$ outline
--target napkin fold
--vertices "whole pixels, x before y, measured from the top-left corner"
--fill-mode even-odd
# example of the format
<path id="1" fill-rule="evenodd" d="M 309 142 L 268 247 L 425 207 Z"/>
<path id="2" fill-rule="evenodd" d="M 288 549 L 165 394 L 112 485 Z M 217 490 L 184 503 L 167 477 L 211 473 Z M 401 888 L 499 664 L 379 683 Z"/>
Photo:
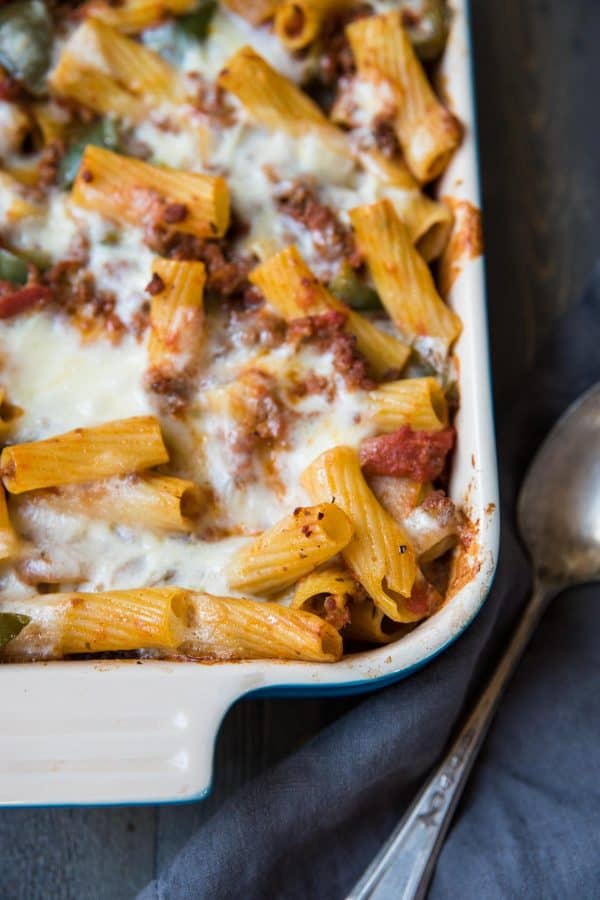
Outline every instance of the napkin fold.
<path id="1" fill-rule="evenodd" d="M 518 393 L 500 412 L 498 433 L 503 525 L 499 565 L 493 589 L 475 621 L 452 647 L 413 676 L 367 697 L 296 752 L 234 794 L 193 836 L 165 872 L 145 888 L 137 900 L 228 900 L 239 897 L 248 900 L 342 900 L 385 841 L 432 765 L 439 759 L 463 709 L 480 688 L 526 600 L 531 579 L 530 568 L 516 535 L 514 516 L 515 495 L 529 459 L 553 422 L 578 395 L 600 378 L 600 263 L 579 303 L 555 325 Z M 600 663 L 600 588 L 593 585 L 570 590 L 553 602 L 510 686 L 473 773 L 443 849 L 429 894 L 431 900 L 499 900 L 597 897 L 600 880 L 600 705 L 596 686 Z"/>

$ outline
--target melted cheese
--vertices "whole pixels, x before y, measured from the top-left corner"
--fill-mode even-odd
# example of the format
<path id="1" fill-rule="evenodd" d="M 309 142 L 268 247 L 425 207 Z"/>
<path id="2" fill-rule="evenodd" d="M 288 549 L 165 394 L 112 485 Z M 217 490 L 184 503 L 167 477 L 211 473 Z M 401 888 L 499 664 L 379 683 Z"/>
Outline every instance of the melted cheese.
<path id="1" fill-rule="evenodd" d="M 79 332 L 61 319 L 41 313 L 19 317 L 3 323 L 0 329 L 0 357 L 2 361 L 1 382 L 12 402 L 23 409 L 11 438 L 13 442 L 40 439 L 78 427 L 97 424 L 110 420 L 146 413 L 150 410 L 149 400 L 142 386 L 142 376 L 146 363 L 145 348 L 127 336 L 117 348 L 105 339 L 83 344 Z"/>
<path id="2" fill-rule="evenodd" d="M 174 584 L 192 589 L 200 589 L 222 595 L 229 592 L 226 576 L 228 564 L 232 556 L 248 539 L 241 537 L 232 537 L 213 542 L 203 542 L 187 536 L 164 536 L 141 530 L 134 530 L 101 522 L 82 516 L 61 513 L 40 505 L 36 512 L 35 507 L 28 507 L 28 516 L 15 516 L 15 523 L 35 547 L 38 553 L 49 558 L 63 589 L 75 586 L 80 590 L 96 591 L 133 588 L 141 585 Z M 61 535 L 61 543 L 57 543 L 57 535 Z"/>
<path id="3" fill-rule="evenodd" d="M 93 274 L 96 288 L 101 291 L 106 291 L 114 295 L 117 301 L 115 309 L 118 316 L 128 325 L 141 304 L 149 300 L 145 288 L 151 277 L 151 268 L 154 255 L 141 241 L 139 229 L 124 227 L 117 229 L 95 213 L 79 211 L 77 215 L 80 227 L 84 229 L 89 243 L 89 258 L 86 263 L 86 268 Z"/>
<path id="4" fill-rule="evenodd" d="M 208 41 L 200 42 L 189 42 L 186 46 L 180 65 L 185 72 L 197 71 L 214 80 L 230 57 L 239 49 L 247 44 L 252 44 L 255 50 L 281 72 L 295 81 L 299 81 L 306 68 L 306 63 L 295 59 L 287 53 L 276 36 L 268 30 L 254 28 L 243 19 L 220 6 L 211 22 Z"/>
<path id="5" fill-rule="evenodd" d="M 71 251 L 77 239 L 78 229 L 69 200 L 68 195 L 58 191 L 51 191 L 46 207 L 41 207 L 38 214 L 26 216 L 11 226 L 10 233 L 11 242 L 15 247 L 27 252 L 40 254 L 51 262 L 56 262 L 71 255 Z M 6 198 L 8 191 L 2 190 L 2 197 Z"/>

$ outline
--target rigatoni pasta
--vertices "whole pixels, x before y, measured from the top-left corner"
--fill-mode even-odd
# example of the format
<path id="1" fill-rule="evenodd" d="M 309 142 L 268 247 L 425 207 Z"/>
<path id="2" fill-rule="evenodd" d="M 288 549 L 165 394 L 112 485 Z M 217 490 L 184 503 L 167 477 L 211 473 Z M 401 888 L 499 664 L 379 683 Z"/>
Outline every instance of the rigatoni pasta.
<path id="1" fill-rule="evenodd" d="M 76 593 L 64 596 L 64 612 L 61 624 L 60 647 L 61 654 L 75 654 L 93 652 L 129 650 L 140 646 L 163 649 L 174 649 L 181 637 L 173 607 L 179 598 L 180 592 L 176 589 L 141 589 L 133 591 L 91 594 Z"/>
<path id="2" fill-rule="evenodd" d="M 155 26 L 172 15 L 181 15 L 192 11 L 196 5 L 196 0 L 123 0 L 116 6 L 105 0 L 93 0 L 89 5 L 89 13 L 93 18 L 98 19 L 126 34 L 139 32 L 148 27 Z"/>
<path id="3" fill-rule="evenodd" d="M 51 77 L 53 87 L 59 95 L 76 101 L 98 112 L 124 116 L 135 121 L 144 119 L 156 104 L 168 102 L 179 103 L 186 97 L 183 86 L 175 70 L 156 54 L 95 18 L 90 18 L 76 30 L 64 47 Z"/>
<path id="4" fill-rule="evenodd" d="M 283 130 L 292 136 L 299 138 L 311 132 L 321 138 L 323 143 L 342 156 L 352 156 L 352 152 L 345 139 L 344 134 L 329 121 L 314 101 L 291 81 L 279 73 L 263 58 L 249 46 L 242 48 L 228 60 L 219 76 L 218 83 L 220 87 L 234 94 L 240 101 L 253 119 L 270 130 Z"/>
<path id="5" fill-rule="evenodd" d="M 91 593 L 85 592 L 52 593 L 38 599 L 22 602 L 30 621 L 17 637 L 6 646 L 4 655 L 11 660 L 54 659 L 73 654 L 128 651 L 140 647 L 163 651 L 174 651 L 181 639 L 183 630 L 180 621 L 181 609 L 185 602 L 185 593 L 178 588 L 167 587 Z M 0 608 L 4 611 L 4 604 L 0 600 Z"/>
<path id="6" fill-rule="evenodd" d="M 405 226 L 398 216 L 389 200 L 384 199 L 374 204 L 356 207 L 349 213 L 360 248 L 364 254 L 381 299 L 393 320 L 406 337 L 428 336 L 439 339 L 446 349 L 456 340 L 461 328 L 460 319 L 442 300 L 438 293 L 431 273 L 423 259 L 413 246 Z"/>
<path id="7" fill-rule="evenodd" d="M 275 18 L 275 32 L 285 47 L 293 51 L 304 49 L 316 39 L 324 26 L 334 16 L 345 10 L 349 10 L 353 5 L 353 0 L 284 0 L 278 7 Z"/>
<path id="8" fill-rule="evenodd" d="M 448 235 L 467 215 L 421 187 L 442 172 L 460 138 L 460 128 L 434 88 L 411 43 L 422 38 L 389 3 L 374 7 L 345 0 L 232 0 L 198 5 L 187 0 L 91 0 L 70 17 L 57 7 L 46 69 L 35 83 L 24 74 L 17 94 L 4 100 L 1 120 L 0 248 L 0 656 L 7 661 L 122 654 L 149 658 L 227 660 L 272 659 L 331 664 L 347 653 L 400 639 L 451 595 L 456 562 L 469 540 L 469 522 L 446 494 L 460 382 L 452 354 L 462 324 L 443 300 L 427 262 L 441 257 L 445 274 L 457 240 Z"/>
<path id="9" fill-rule="evenodd" d="M 397 10 L 383 15 L 361 18 L 349 25 L 346 30 L 359 72 L 364 75 L 385 80 L 393 91 L 396 103 L 395 127 L 407 161 L 414 175 L 421 181 L 431 181 L 444 170 L 461 137 L 460 125 L 437 98 L 415 53 Z"/>
<path id="10" fill-rule="evenodd" d="M 416 430 L 439 430 L 448 424 L 448 413 L 447 402 L 441 387 L 434 377 L 423 377 L 421 378 L 408 378 L 383 384 L 369 394 L 373 418 L 382 431 L 393 431 L 404 425 L 409 425 Z"/>
<path id="11" fill-rule="evenodd" d="M 156 166 L 94 146 L 87 146 L 70 198 L 74 204 L 96 211 L 107 217 L 136 224 L 141 220 L 166 228 L 173 227 L 178 231 L 200 237 L 217 238 L 225 232 L 229 223 L 229 196 L 226 182 L 222 177 L 178 171 Z"/>
<path id="12" fill-rule="evenodd" d="M 281 0 L 221 0 L 224 6 L 241 17 L 245 19 L 253 25 L 262 25 L 266 20 L 272 19 L 277 9 L 280 4 Z"/>
<path id="13" fill-rule="evenodd" d="M 386 616 L 384 612 L 368 599 L 361 602 L 349 604 L 349 621 L 344 632 L 346 638 L 352 641 L 363 642 L 370 644 L 388 644 L 398 639 L 409 630 L 407 626 L 397 622 Z"/>
<path id="14" fill-rule="evenodd" d="M 207 493 L 201 486 L 189 480 L 166 475 L 151 473 L 102 479 L 81 484 L 71 484 L 46 490 L 37 490 L 20 495 L 12 499 L 12 506 L 17 508 L 22 516 L 43 514 L 44 508 L 66 513 L 77 513 L 92 519 L 97 519 L 114 524 L 160 531 L 188 533 L 194 531 L 208 504 Z"/>
<path id="15" fill-rule="evenodd" d="M 445 248 L 452 228 L 453 220 L 452 210 L 447 204 L 433 199 L 421 191 L 418 183 L 410 173 L 402 157 L 391 159 L 378 150 L 372 148 L 360 155 L 360 160 L 366 171 L 370 172 L 388 188 L 390 198 L 399 216 L 408 229 L 411 239 L 423 257 L 428 262 L 437 258 Z"/>
<path id="16" fill-rule="evenodd" d="M 381 375 L 390 370 L 402 371 L 411 350 L 395 336 L 380 330 L 368 320 L 355 311 L 349 309 L 319 282 L 300 255 L 295 245 L 291 245 L 268 259 L 250 273 L 250 279 L 284 318 L 290 320 L 309 315 L 317 315 L 330 310 L 341 312 L 346 318 L 346 328 L 356 339 L 358 349 L 369 361 L 376 372 Z"/>
<path id="17" fill-rule="evenodd" d="M 0 561 L 13 557 L 16 553 L 18 549 L 18 540 L 15 532 L 10 520 L 4 488 L 0 485 Z"/>
<path id="18" fill-rule="evenodd" d="M 82 428 L 40 441 L 10 445 L 4 448 L 0 456 L 0 474 L 5 487 L 9 492 L 17 494 L 27 491 L 67 484 L 87 482 L 93 479 L 136 472 L 168 462 L 169 455 L 164 444 L 158 419 L 150 416 L 141 416 L 106 423 L 88 428 Z"/>
<path id="19" fill-rule="evenodd" d="M 150 333 L 148 345 L 149 364 L 153 367 L 170 371 L 184 371 L 195 364 L 201 346 L 204 316 L 203 307 L 203 294 L 206 277 L 204 263 L 159 259 L 155 259 L 152 266 L 152 294 L 150 316 Z"/>
<path id="20" fill-rule="evenodd" d="M 410 597 L 416 573 L 414 551 L 406 533 L 382 508 L 370 490 L 361 472 L 357 455 L 350 447 L 336 447 L 317 458 L 304 472 L 303 481 L 312 498 L 318 500 L 331 495 L 348 516 L 354 528 L 354 538 L 342 552 L 346 563 L 379 608 L 392 620 L 410 622 L 415 618 L 406 602 Z"/>
<path id="21" fill-rule="evenodd" d="M 194 598 L 194 610 L 187 637 L 178 649 L 191 657 L 210 658 L 222 660 L 237 659 L 282 659 L 315 662 L 336 662 L 342 655 L 342 639 L 333 627 L 312 614 L 268 602 L 262 603 L 245 599 L 215 597 L 207 594 L 196 594 Z"/>
<path id="22" fill-rule="evenodd" d="M 316 604 L 321 597 L 331 597 L 336 598 L 336 611 L 346 606 L 350 599 L 354 598 L 361 589 L 357 581 L 343 565 L 330 564 L 305 576 L 298 581 L 292 601 L 293 607 L 316 612 Z"/>
<path id="23" fill-rule="evenodd" d="M 275 592 L 295 583 L 300 578 L 342 550 L 352 540 L 353 526 L 344 512 L 333 504 L 323 503 L 312 507 L 299 507 L 289 516 L 266 531 L 242 551 L 238 558 L 234 560 L 229 576 L 229 582 L 232 587 L 258 594 Z"/>

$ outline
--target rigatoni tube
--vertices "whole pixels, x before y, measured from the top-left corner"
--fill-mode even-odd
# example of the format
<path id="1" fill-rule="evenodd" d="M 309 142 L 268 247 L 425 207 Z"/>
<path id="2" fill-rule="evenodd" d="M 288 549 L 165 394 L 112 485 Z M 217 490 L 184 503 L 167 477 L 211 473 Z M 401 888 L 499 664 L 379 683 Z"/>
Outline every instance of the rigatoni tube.
<path id="1" fill-rule="evenodd" d="M 311 612 L 319 616 L 339 630 L 345 627 L 349 620 L 348 610 L 350 601 L 357 597 L 364 598 L 364 590 L 343 565 L 333 563 L 308 574 L 297 583 L 294 595 L 292 599 L 292 607 Z"/>
<path id="2" fill-rule="evenodd" d="M 431 261 L 440 255 L 446 246 L 452 229 L 453 214 L 448 204 L 431 198 L 420 189 L 420 185 L 412 176 L 401 157 L 390 159 L 378 150 L 371 149 L 360 154 L 360 160 L 364 168 L 377 178 L 383 185 L 383 192 L 389 197 L 402 221 L 407 227 L 411 239 L 425 260 Z"/>
<path id="3" fill-rule="evenodd" d="M 299 507 L 294 512 L 263 533 L 242 550 L 233 562 L 229 577 L 229 583 L 231 587 L 257 594 L 274 592 L 285 588 L 339 552 L 352 538 L 353 528 L 347 516 L 340 508 L 330 503 L 323 503 L 310 507 Z"/>
<path id="4" fill-rule="evenodd" d="M 293 51 L 304 49 L 318 37 L 324 25 L 338 13 L 346 9 L 350 9 L 354 4 L 353 0 L 285 0 L 278 7 L 275 18 L 275 33 L 285 47 Z"/>
<path id="5" fill-rule="evenodd" d="M 317 616 L 271 603 L 216 596 L 175 587 L 156 587 L 97 593 L 76 592 L 39 595 L 27 600 L 0 601 L 0 612 L 27 614 L 32 620 L 2 651 L 3 657 L 11 660 L 54 659 L 70 654 L 153 649 L 165 656 L 184 655 L 192 658 L 219 660 L 272 658 L 332 663 L 342 656 L 342 641 L 337 631 Z"/>
<path id="6" fill-rule="evenodd" d="M 188 601 L 186 592 L 176 587 L 144 588 L 93 593 L 80 592 L 54 593 L 6 603 L 0 602 L 0 609 L 25 614 L 32 620 L 5 648 L 3 655 L 12 660 L 58 659 L 66 655 L 73 654 L 126 651 L 140 649 L 152 649 L 173 652 L 185 634 L 182 623 Z"/>
<path id="7" fill-rule="evenodd" d="M 87 14 L 125 33 L 136 33 L 148 27 L 158 24 L 170 15 L 179 16 L 191 11 L 197 6 L 197 0 L 123 0 L 117 5 L 111 4 L 109 0 L 93 0 L 86 7 Z"/>
<path id="8" fill-rule="evenodd" d="M 203 293 L 206 276 L 203 262 L 189 262 L 156 258 L 152 265 L 152 294 L 150 318 L 150 335 L 148 343 L 149 366 L 171 373 L 182 373 L 194 366 L 202 342 L 204 313 L 203 308 Z"/>
<path id="9" fill-rule="evenodd" d="M 389 200 L 385 199 L 372 204 L 356 207 L 349 212 L 357 242 L 366 259 L 378 293 L 390 316 L 402 333 L 410 339 L 420 336 L 428 336 L 438 338 L 447 350 L 461 332 L 461 322 L 456 313 L 444 303 L 438 293 L 430 270 L 418 251 L 414 248 L 407 229 Z"/>
<path id="10" fill-rule="evenodd" d="M 343 132 L 329 121 L 316 103 L 292 81 L 275 69 L 250 46 L 243 46 L 228 60 L 218 77 L 218 85 L 236 96 L 254 121 L 269 130 L 281 130 L 296 138 L 300 138 L 311 132 L 319 136 L 329 149 L 348 159 L 354 156 Z"/>
<path id="11" fill-rule="evenodd" d="M 294 245 L 291 245 L 269 257 L 249 273 L 249 280 L 261 290 L 270 305 L 286 320 L 322 313 L 331 308 L 337 301 L 313 273 Z"/>
<path id="12" fill-rule="evenodd" d="M 106 423 L 95 427 L 81 428 L 39 441 L 12 445 L 4 448 L 0 457 L 0 474 L 7 491 L 16 494 L 32 490 L 74 483 L 82 483 L 110 476 L 128 474 L 166 463 L 170 457 L 164 444 L 158 420 L 152 416 L 138 416 Z"/>
<path id="13" fill-rule="evenodd" d="M 11 558 L 16 554 L 18 547 L 18 539 L 10 521 L 5 492 L 3 487 L 0 483 L 0 560 Z"/>
<path id="14" fill-rule="evenodd" d="M 56 67 L 51 74 L 50 81 L 54 93 L 73 100 L 99 113 L 126 117 L 135 122 L 143 120 L 156 105 L 167 102 L 182 103 L 186 97 L 183 85 L 176 70 L 150 49 L 126 37 L 113 28 L 95 18 L 89 18 L 72 33 L 64 45 Z"/>
<path id="15" fill-rule="evenodd" d="M 384 383 L 369 394 L 371 413 L 374 421 L 381 431 L 394 431 L 403 425 L 409 425 L 415 430 L 438 430 L 448 425 L 448 412 L 447 403 L 441 387 L 435 378 L 431 377 L 405 379 Z"/>
<path id="16" fill-rule="evenodd" d="M 342 640 L 336 629 L 317 616 L 300 610 L 287 608 L 275 603 L 218 597 L 207 594 L 193 593 L 193 619 L 188 624 L 187 636 L 179 647 L 180 651 L 193 658 L 232 659 L 281 659 L 316 662 L 336 662 L 342 655 Z"/>
<path id="17" fill-rule="evenodd" d="M 395 10 L 390 13 L 362 18 L 347 26 L 346 31 L 359 73 L 368 78 L 385 80 L 393 91 L 396 100 L 395 129 L 407 162 L 415 177 L 426 182 L 438 177 L 445 169 L 452 153 L 460 142 L 461 130 L 458 122 L 436 97 L 425 72 L 413 49 L 408 34 L 401 24 L 401 12 Z"/>
<path id="18" fill-rule="evenodd" d="M 291 245 L 267 259 L 250 273 L 249 278 L 262 292 L 270 305 L 286 320 L 312 315 L 318 315 L 331 310 L 342 313 L 346 318 L 345 330 L 356 337 L 357 348 L 369 362 L 378 376 L 392 369 L 400 371 L 404 367 L 410 353 L 410 348 L 396 337 L 378 328 L 365 317 L 354 311 L 331 293 L 316 277 L 304 260 L 295 245 Z"/>
<path id="19" fill-rule="evenodd" d="M 369 488 L 362 474 L 357 453 L 351 447 L 339 446 L 325 452 L 315 459 L 302 475 L 302 482 L 314 501 L 335 497 L 335 502 L 349 517 L 354 528 L 354 537 L 341 553 L 347 565 L 379 608 L 394 621 L 414 621 L 416 617 L 407 604 L 416 574 L 416 567 L 414 551 L 405 531 L 381 506 Z"/>
<path id="20" fill-rule="evenodd" d="M 423 502 L 412 510 L 404 521 L 405 526 L 413 541 L 418 558 L 420 563 L 428 563 L 439 557 L 458 544 L 459 538 L 459 519 L 455 505 L 450 498 L 440 491 L 435 491 L 428 495 Z"/>
<path id="21" fill-rule="evenodd" d="M 179 231 L 200 237 L 215 238 L 223 236 L 229 224 L 229 194 L 226 181 L 222 177 L 181 171 L 153 165 L 97 147 L 87 145 L 71 195 L 72 203 L 96 211 L 105 217 L 135 225 L 152 222 L 173 227 Z"/>
<path id="22" fill-rule="evenodd" d="M 395 641 L 407 631 L 408 626 L 394 621 L 385 615 L 381 609 L 374 605 L 370 598 L 359 602 L 352 602 L 349 606 L 349 621 L 344 630 L 344 637 L 350 640 L 379 644 L 385 644 Z"/>
<path id="23" fill-rule="evenodd" d="M 260 25 L 272 18 L 281 2 L 281 0 L 221 0 L 222 4 L 233 12 L 253 25 Z"/>
<path id="24" fill-rule="evenodd" d="M 41 491 L 36 491 L 17 497 L 12 502 L 22 514 L 28 515 L 44 508 L 87 516 L 91 518 L 132 527 L 160 531 L 189 532 L 193 531 L 205 507 L 206 493 L 199 485 L 185 479 L 151 473 L 98 480 L 85 484 L 65 485 Z"/>

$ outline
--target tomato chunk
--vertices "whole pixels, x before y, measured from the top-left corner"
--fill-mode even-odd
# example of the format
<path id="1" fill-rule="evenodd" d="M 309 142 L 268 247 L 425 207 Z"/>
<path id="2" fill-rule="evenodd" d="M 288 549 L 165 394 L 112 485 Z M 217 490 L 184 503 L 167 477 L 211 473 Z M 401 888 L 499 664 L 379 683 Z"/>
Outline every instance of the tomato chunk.
<path id="1" fill-rule="evenodd" d="M 0 296 L 0 319 L 10 318 L 28 310 L 39 301 L 49 299 L 51 295 L 51 289 L 46 286 L 38 284 L 31 284 L 9 292 Z"/>
<path id="2" fill-rule="evenodd" d="M 400 477 L 408 477 L 420 482 L 432 481 L 440 475 L 443 469 L 447 455 L 454 445 L 455 437 L 455 429 L 451 426 L 438 431 L 415 431 L 406 424 L 395 432 L 365 439 L 360 446 L 360 457 L 362 468 L 366 474 Z"/>

